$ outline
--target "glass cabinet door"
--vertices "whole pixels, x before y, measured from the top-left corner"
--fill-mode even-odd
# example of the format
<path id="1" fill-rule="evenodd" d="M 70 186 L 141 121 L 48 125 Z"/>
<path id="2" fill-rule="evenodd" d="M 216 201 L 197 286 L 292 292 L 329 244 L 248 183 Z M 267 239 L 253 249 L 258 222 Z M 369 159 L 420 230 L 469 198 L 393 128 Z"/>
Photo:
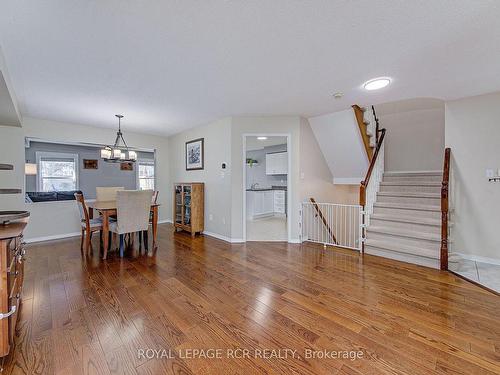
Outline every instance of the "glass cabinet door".
<path id="1" fill-rule="evenodd" d="M 176 185 L 175 188 L 175 219 L 174 217 L 175 223 L 179 223 L 179 224 L 183 222 L 183 214 L 182 210 L 183 206 L 182 191 L 182 186 L 180 185 Z"/>
<path id="2" fill-rule="evenodd" d="M 190 225 L 191 221 L 191 186 L 183 186 L 183 205 L 184 211 L 183 224 L 186 225 Z"/>

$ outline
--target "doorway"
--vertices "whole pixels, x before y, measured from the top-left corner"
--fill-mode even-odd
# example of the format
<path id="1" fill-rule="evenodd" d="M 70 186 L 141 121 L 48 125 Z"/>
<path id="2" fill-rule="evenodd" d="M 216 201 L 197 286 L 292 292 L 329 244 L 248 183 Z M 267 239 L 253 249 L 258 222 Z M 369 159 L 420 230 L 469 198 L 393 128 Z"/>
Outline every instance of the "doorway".
<path id="1" fill-rule="evenodd" d="M 289 241 L 290 181 L 291 164 L 290 143 L 290 136 L 286 134 L 244 134 L 243 139 L 243 232 L 245 241 Z"/>

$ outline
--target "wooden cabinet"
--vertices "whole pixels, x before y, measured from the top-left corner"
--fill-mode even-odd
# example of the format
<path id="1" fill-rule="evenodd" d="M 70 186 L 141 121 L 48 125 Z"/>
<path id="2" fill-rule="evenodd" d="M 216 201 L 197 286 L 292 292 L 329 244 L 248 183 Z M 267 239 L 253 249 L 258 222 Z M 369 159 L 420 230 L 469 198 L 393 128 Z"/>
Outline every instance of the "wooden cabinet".
<path id="1" fill-rule="evenodd" d="M 184 230 L 190 232 L 193 238 L 196 233 L 201 233 L 204 229 L 204 183 L 175 183 L 174 188 L 173 217 L 175 230 Z"/>
<path id="2" fill-rule="evenodd" d="M 21 302 L 21 295 L 23 286 L 24 274 L 24 259 L 25 251 L 22 233 L 27 224 L 27 219 L 19 222 L 13 222 L 7 225 L 0 224 L 0 271 L 2 276 L 0 282 L 0 356 L 3 357 L 8 354 L 13 346 L 14 337 L 18 314 Z"/>
<path id="3" fill-rule="evenodd" d="M 270 153 L 266 154 L 266 175 L 286 175 L 288 172 L 288 152 L 278 152 L 276 153 Z"/>

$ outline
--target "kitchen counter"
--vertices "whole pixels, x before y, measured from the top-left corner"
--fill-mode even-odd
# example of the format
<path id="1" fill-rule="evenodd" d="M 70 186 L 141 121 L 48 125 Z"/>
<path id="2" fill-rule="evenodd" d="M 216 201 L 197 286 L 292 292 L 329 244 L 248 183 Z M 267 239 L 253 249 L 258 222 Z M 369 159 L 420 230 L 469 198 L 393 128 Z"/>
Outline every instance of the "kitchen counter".
<path id="1" fill-rule="evenodd" d="M 264 191 L 281 190 L 287 190 L 287 187 L 285 186 L 271 186 L 273 187 L 266 188 L 262 188 L 246 189 L 246 191 Z"/>

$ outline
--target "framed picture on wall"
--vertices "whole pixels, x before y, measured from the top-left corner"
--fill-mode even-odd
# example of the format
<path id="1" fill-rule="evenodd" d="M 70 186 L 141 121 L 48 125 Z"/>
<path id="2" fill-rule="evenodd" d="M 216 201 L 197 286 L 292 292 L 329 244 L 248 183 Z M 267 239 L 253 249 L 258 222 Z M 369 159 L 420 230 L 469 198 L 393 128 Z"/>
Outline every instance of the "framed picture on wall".
<path id="1" fill-rule="evenodd" d="M 84 169 L 98 169 L 98 160 L 96 159 L 83 159 L 83 165 Z"/>
<path id="2" fill-rule="evenodd" d="M 121 163 L 120 164 L 120 170 L 125 171 L 133 171 L 133 163 L 131 162 L 123 162 Z"/>
<path id="3" fill-rule="evenodd" d="M 186 170 L 204 170 L 204 138 L 200 138 L 185 143 Z"/>

